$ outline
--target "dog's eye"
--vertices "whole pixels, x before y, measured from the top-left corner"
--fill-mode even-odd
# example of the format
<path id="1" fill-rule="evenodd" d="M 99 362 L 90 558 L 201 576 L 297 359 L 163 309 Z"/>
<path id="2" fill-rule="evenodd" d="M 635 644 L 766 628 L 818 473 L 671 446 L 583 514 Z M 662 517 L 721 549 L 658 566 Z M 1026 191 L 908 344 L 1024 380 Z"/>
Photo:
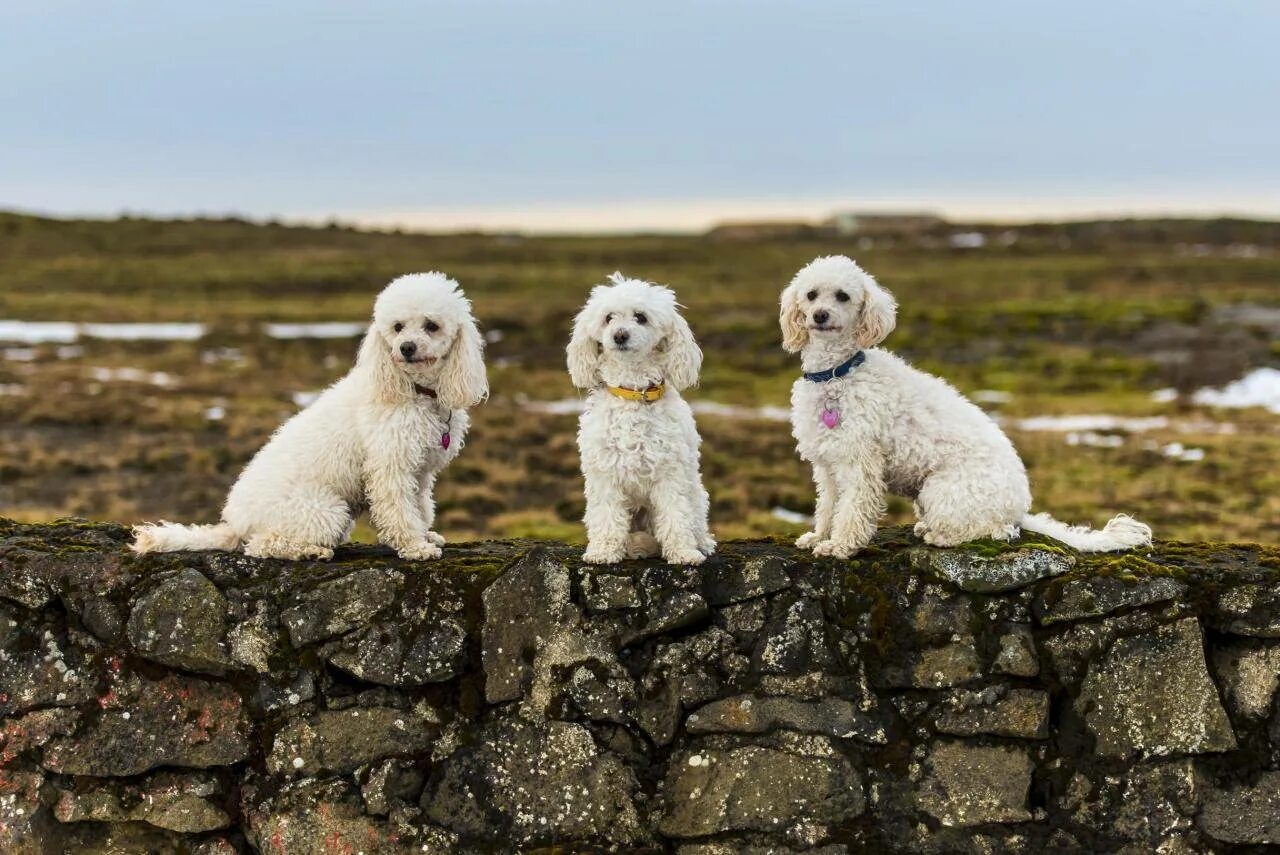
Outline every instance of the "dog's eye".
<path id="1" fill-rule="evenodd" d="M 813 301 L 817 299 L 818 293 L 816 290 L 810 290 L 806 295 L 806 300 Z"/>
<path id="2" fill-rule="evenodd" d="M 393 328 L 395 332 L 400 332 L 403 330 L 404 324 L 399 322 L 394 324 Z"/>
<path id="3" fill-rule="evenodd" d="M 614 317 L 614 313 L 608 313 L 605 318 L 605 324 L 611 323 Z"/>
<path id="4" fill-rule="evenodd" d="M 635 319 L 638 324 L 643 325 L 647 324 L 648 318 L 644 313 L 638 312 L 635 315 Z"/>
<path id="5" fill-rule="evenodd" d="M 430 333 L 434 333 L 440 329 L 439 324 L 433 321 L 429 320 L 424 323 L 425 330 Z"/>
<path id="6" fill-rule="evenodd" d="M 842 290 L 836 292 L 836 298 L 838 302 L 848 302 L 850 298 L 848 294 Z"/>

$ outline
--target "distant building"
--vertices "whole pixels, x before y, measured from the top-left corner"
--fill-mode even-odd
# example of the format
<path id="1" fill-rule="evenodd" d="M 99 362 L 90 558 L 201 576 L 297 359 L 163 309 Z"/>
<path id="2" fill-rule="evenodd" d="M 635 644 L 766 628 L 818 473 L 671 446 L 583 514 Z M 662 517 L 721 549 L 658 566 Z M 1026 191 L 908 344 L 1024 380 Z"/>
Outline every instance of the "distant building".
<path id="1" fill-rule="evenodd" d="M 834 213 L 823 225 L 841 236 L 857 235 L 862 236 L 898 236 L 907 237 L 918 236 L 944 227 L 948 224 L 941 216 L 928 213 L 879 213 L 849 211 Z"/>

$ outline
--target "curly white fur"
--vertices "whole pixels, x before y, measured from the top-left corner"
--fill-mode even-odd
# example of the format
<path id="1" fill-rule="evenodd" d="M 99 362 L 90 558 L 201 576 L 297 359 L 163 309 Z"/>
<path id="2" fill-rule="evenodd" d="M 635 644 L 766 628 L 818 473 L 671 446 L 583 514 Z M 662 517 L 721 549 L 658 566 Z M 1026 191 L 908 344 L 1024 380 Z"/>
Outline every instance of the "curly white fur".
<path id="1" fill-rule="evenodd" d="M 592 563 L 612 563 L 627 558 L 649 557 L 659 551 L 667 562 L 697 565 L 714 552 L 715 542 L 708 529 L 708 495 L 701 482 L 699 467 L 700 439 L 691 409 L 678 392 L 696 383 L 703 357 L 671 289 L 614 274 L 609 285 L 596 286 L 576 319 L 567 352 L 569 372 L 575 387 L 590 390 L 580 421 L 578 440 L 585 488 L 588 546 L 583 559 Z M 665 382 L 665 395 L 652 403 L 624 400 L 609 393 L 605 385 L 642 389 Z"/>
<path id="2" fill-rule="evenodd" d="M 218 525 L 191 526 L 164 522 L 135 527 L 134 552 L 243 548 L 248 555 L 289 559 L 326 558 L 349 537 L 355 515 L 366 506 L 382 541 L 407 560 L 439 558 L 445 539 L 432 529 L 435 509 L 432 491 L 437 474 L 459 453 L 469 424 L 467 410 L 488 395 L 482 343 L 469 303 L 456 282 L 439 272 L 403 276 L 390 283 L 376 299 L 373 317 L 352 370 L 278 430 L 250 462 L 231 489 Z M 451 439 L 446 449 L 441 439 L 447 431 Z M 434 398 L 417 388 L 434 390 Z"/>
<path id="3" fill-rule="evenodd" d="M 928 543 L 944 547 L 979 538 L 1013 539 L 1021 528 L 1049 535 L 1081 551 L 1114 551 L 1150 544 L 1150 527 L 1121 514 L 1100 530 L 1068 526 L 1045 514 L 1030 515 L 1031 495 L 1026 469 L 1010 441 L 990 417 L 941 379 L 919 371 L 888 351 L 874 349 L 894 328 L 897 308 L 893 297 L 849 257 L 833 256 L 818 258 L 799 271 L 781 295 L 780 322 L 785 350 L 801 353 L 805 372 L 818 372 L 837 367 L 863 348 L 866 362 L 841 378 L 822 383 L 798 378 L 792 389 L 792 427 L 801 457 L 813 465 L 817 499 L 814 529 L 799 538 L 796 545 L 826 556 L 848 557 L 864 547 L 874 534 L 888 491 L 914 500 L 918 520 L 914 531 Z M 820 419 L 826 407 L 839 411 L 839 422 L 830 429 Z"/>

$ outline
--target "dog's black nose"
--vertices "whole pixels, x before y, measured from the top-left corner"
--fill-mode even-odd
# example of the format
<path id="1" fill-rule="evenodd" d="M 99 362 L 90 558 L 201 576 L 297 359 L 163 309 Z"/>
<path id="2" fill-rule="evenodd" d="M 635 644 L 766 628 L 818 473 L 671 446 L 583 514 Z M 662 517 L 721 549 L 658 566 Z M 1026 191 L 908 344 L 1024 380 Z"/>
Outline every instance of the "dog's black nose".
<path id="1" fill-rule="evenodd" d="M 407 359 L 413 356 L 416 351 L 416 343 L 409 341 L 411 342 L 405 342 L 401 344 L 399 349 L 403 356 Z"/>
<path id="2" fill-rule="evenodd" d="M 820 326 L 826 324 L 830 317 L 828 310 L 819 310 L 813 313 L 813 321 Z"/>
<path id="3" fill-rule="evenodd" d="M 614 344 L 621 345 L 626 344 L 629 340 L 630 336 L 629 332 L 625 330 L 618 330 L 613 335 Z"/>

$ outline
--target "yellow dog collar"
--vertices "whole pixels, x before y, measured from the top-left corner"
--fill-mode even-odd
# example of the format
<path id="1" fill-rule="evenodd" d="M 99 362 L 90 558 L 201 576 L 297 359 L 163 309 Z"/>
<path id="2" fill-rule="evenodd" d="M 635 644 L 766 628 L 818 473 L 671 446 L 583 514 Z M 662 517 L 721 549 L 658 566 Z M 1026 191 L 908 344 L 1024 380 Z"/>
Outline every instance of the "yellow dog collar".
<path id="1" fill-rule="evenodd" d="M 665 383 L 659 383 L 642 390 L 633 389 L 625 387 L 606 385 L 608 392 L 616 397 L 626 400 L 647 403 L 652 403 L 662 398 L 665 392 Z"/>

